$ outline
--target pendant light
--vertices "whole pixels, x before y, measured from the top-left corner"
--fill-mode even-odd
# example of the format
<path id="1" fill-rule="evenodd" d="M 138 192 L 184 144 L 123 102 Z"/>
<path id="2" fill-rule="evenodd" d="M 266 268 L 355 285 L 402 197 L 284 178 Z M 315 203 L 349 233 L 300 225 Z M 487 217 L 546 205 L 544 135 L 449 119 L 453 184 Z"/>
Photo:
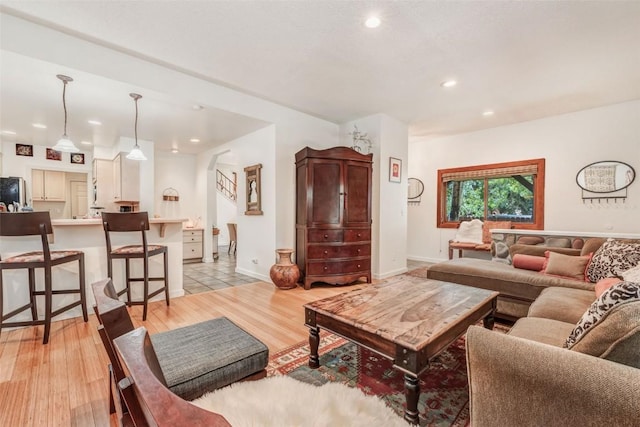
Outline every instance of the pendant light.
<path id="1" fill-rule="evenodd" d="M 63 82 L 63 104 L 65 121 L 64 124 L 64 133 L 60 140 L 53 146 L 53 150 L 64 152 L 68 152 L 75 153 L 80 151 L 67 136 L 67 120 L 66 97 L 66 85 L 73 80 L 72 78 L 64 75 L 55 76 Z"/>
<path id="2" fill-rule="evenodd" d="M 138 109 L 138 101 L 142 96 L 138 94 L 133 93 L 128 94 L 134 99 L 136 112 L 134 129 L 135 135 L 135 144 L 133 149 L 129 153 L 126 157 L 127 159 L 140 161 L 147 160 L 146 156 L 142 152 L 138 144 L 137 133 Z"/>

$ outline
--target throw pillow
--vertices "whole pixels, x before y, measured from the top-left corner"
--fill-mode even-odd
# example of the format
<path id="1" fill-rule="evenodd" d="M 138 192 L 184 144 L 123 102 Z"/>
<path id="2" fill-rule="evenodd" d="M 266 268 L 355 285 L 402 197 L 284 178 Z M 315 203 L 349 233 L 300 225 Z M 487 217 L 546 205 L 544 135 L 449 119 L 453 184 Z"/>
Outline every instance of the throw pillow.
<path id="1" fill-rule="evenodd" d="M 575 280 L 586 281 L 586 271 L 591 259 L 591 254 L 584 256 L 572 256 L 549 251 L 545 251 L 545 257 L 546 259 L 543 273 L 548 275 L 559 276 Z"/>
<path id="2" fill-rule="evenodd" d="M 596 298 L 598 298 L 607 290 L 613 286 L 623 281 L 622 279 L 616 278 L 604 278 L 606 279 L 602 279 L 595 285 L 594 289 Z"/>
<path id="3" fill-rule="evenodd" d="M 525 269 L 535 271 L 541 271 L 544 267 L 546 261 L 545 257 L 531 255 L 521 254 L 514 254 L 512 261 L 513 267 L 516 268 Z"/>
<path id="4" fill-rule="evenodd" d="M 459 226 L 457 230 L 456 235 L 454 239 L 455 242 L 462 242 L 482 244 L 482 228 L 483 222 L 477 219 L 469 221 L 462 221 Z"/>
<path id="5" fill-rule="evenodd" d="M 482 229 L 482 235 L 483 243 L 491 243 L 493 239 L 492 238 L 491 229 L 511 229 L 512 225 L 511 221 L 484 221 Z"/>
<path id="6" fill-rule="evenodd" d="M 626 281 L 640 283 L 640 264 L 632 268 L 621 273 L 622 278 Z"/>
<path id="7" fill-rule="evenodd" d="M 587 276 L 590 281 L 595 283 L 604 278 L 620 276 L 622 272 L 626 271 L 640 264 L 640 243 L 629 243 L 613 240 L 607 240 L 593 255 L 592 260 L 587 270 Z"/>
<path id="8" fill-rule="evenodd" d="M 564 347 L 570 349 L 574 346 L 592 329 L 606 318 L 608 314 L 612 312 L 614 307 L 620 306 L 624 304 L 640 301 L 640 283 L 628 282 L 620 282 L 607 290 L 597 299 L 583 315 L 574 328 L 565 342 Z"/>

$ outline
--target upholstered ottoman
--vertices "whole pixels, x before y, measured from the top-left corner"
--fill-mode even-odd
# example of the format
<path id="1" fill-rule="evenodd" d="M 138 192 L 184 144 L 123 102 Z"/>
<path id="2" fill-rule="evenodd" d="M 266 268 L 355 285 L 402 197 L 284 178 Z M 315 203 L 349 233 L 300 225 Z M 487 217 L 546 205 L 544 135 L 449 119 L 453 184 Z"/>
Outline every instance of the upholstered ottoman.
<path id="1" fill-rule="evenodd" d="M 186 400 L 192 400 L 211 390 L 223 387 L 265 369 L 268 362 L 268 348 L 260 341 L 224 317 L 222 317 L 185 327 L 152 335 L 151 340 L 168 387 L 177 395 Z"/>

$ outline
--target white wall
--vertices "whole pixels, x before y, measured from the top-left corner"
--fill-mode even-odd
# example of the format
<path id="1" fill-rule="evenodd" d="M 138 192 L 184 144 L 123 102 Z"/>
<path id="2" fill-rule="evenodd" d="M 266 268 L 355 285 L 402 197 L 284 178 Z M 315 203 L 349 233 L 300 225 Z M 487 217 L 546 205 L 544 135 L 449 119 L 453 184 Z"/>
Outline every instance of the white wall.
<path id="1" fill-rule="evenodd" d="M 402 160 L 404 169 L 407 159 L 407 152 L 408 130 L 407 125 L 389 116 L 382 114 L 375 114 L 340 125 L 340 138 L 342 145 L 353 146 L 352 134 L 355 124 L 361 133 L 366 133 L 372 142 L 373 164 L 372 215 L 372 275 L 377 278 L 383 278 L 406 271 L 406 245 L 407 223 L 406 213 L 407 207 L 407 173 L 403 170 L 401 183 L 395 183 L 389 182 L 389 158 L 394 157 Z"/>
<path id="2" fill-rule="evenodd" d="M 196 202 L 198 195 L 196 194 L 194 184 L 196 180 L 196 156 L 189 154 L 178 154 L 159 152 L 155 156 L 155 186 L 153 199 L 155 202 L 155 213 L 162 217 L 191 219 L 193 222 L 201 215 Z M 179 201 L 163 201 L 163 192 L 170 188 L 175 189 L 179 195 Z"/>
<path id="3" fill-rule="evenodd" d="M 237 193 L 236 218 L 238 233 L 236 271 L 261 280 L 269 281 L 269 269 L 274 264 L 276 244 L 276 230 L 274 226 L 278 212 L 276 198 L 275 126 L 272 125 L 244 136 L 198 156 L 197 169 L 197 188 L 208 187 L 203 190 L 207 196 L 200 199 L 199 204 L 204 211 L 217 208 L 217 203 L 207 205 L 208 201 L 217 200 L 217 191 L 215 187 L 215 167 L 210 168 L 211 159 L 222 153 L 230 151 L 237 160 L 239 173 Z M 261 204 L 263 215 L 244 215 L 246 207 L 246 180 L 244 174 L 244 167 L 262 163 L 261 176 Z M 210 233 L 206 233 L 205 252 L 211 252 Z M 211 216 L 208 211 L 205 216 L 208 222 L 205 229 L 210 230 L 213 224 Z"/>
<path id="4" fill-rule="evenodd" d="M 625 203 L 583 203 L 580 189 L 576 184 L 576 174 L 583 167 L 596 161 L 617 160 L 630 164 L 638 174 L 640 170 L 640 100 L 608 106 L 455 136 L 411 141 L 409 148 L 409 176 L 421 179 L 426 186 L 420 206 L 409 206 L 408 224 L 410 232 L 407 243 L 409 258 L 432 261 L 447 258 L 447 241 L 455 235 L 455 230 L 436 228 L 437 169 L 539 158 L 546 158 L 545 205 L 545 230 L 626 233 L 637 233 L 640 198 L 640 182 L 638 178 L 628 189 L 628 197 Z"/>

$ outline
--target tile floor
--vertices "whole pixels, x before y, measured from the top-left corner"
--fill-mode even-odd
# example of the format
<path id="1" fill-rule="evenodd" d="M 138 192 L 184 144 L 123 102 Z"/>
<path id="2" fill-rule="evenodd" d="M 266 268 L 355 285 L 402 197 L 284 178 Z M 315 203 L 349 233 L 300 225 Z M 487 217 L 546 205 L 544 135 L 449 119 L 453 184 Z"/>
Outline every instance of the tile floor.
<path id="1" fill-rule="evenodd" d="M 235 272 L 236 264 L 236 259 L 235 255 L 227 253 L 228 246 L 219 246 L 219 259 L 212 263 L 188 263 L 183 265 L 183 281 L 185 294 L 193 294 L 256 282 L 260 280 Z M 407 268 L 411 270 L 422 266 L 429 265 L 429 263 L 418 261 L 407 260 Z"/>
<path id="2" fill-rule="evenodd" d="M 183 282 L 185 294 L 192 294 L 257 282 L 257 279 L 235 272 L 236 264 L 236 258 L 233 253 L 227 254 L 228 246 L 219 246 L 219 259 L 212 263 L 187 263 L 183 265 Z"/>

